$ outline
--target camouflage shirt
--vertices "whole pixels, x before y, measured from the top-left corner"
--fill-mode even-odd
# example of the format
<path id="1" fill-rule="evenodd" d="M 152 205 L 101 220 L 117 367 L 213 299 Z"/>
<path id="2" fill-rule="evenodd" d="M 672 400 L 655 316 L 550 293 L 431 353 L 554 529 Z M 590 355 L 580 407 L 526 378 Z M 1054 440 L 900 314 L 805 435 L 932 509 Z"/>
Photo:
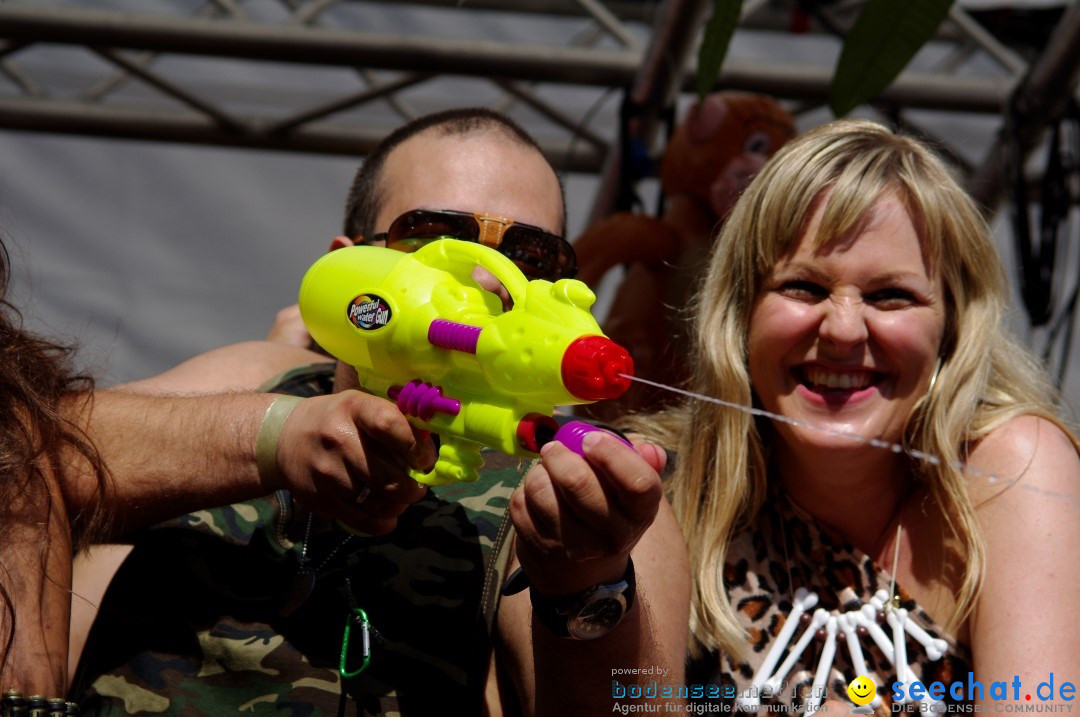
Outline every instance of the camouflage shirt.
<path id="1" fill-rule="evenodd" d="M 100 714 L 405 714 L 480 714 L 490 654 L 494 614 L 507 557 L 508 499 L 524 473 L 516 459 L 489 452 L 480 480 L 437 488 L 405 512 L 393 534 L 380 538 L 355 536 L 297 507 L 285 491 L 252 501 L 187 515 L 142 532 L 105 596 L 77 673 L 74 692 L 85 713 Z M 375 631 L 370 666 L 356 677 L 343 679 L 338 672 L 346 620 L 355 608 L 362 608 Z M 288 373 L 273 392 L 312 395 L 329 392 L 334 378 L 332 363 Z M 353 627 L 347 661 L 350 672 L 361 663 L 360 629 Z"/>

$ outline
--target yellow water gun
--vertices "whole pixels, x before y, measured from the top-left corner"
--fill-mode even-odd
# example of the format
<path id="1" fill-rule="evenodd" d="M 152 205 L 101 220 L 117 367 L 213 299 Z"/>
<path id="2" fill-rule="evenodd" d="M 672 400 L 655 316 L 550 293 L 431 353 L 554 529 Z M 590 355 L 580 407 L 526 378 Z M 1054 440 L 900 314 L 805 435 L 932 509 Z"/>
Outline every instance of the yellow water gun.
<path id="1" fill-rule="evenodd" d="M 440 435 L 441 444 L 438 462 L 429 474 L 413 473 L 416 480 L 432 485 L 477 479 L 483 445 L 512 455 L 535 456 L 546 442 L 556 439 L 580 453 L 582 437 L 596 427 L 575 421 L 560 427 L 552 416 L 555 406 L 577 404 L 618 397 L 628 388 L 634 365 L 627 351 L 604 336 L 589 310 L 596 297 L 584 283 L 573 279 L 528 281 L 511 260 L 485 245 L 443 238 L 408 254 L 381 247 L 356 245 L 325 254 L 307 271 L 298 298 L 302 318 L 313 339 L 334 357 L 354 367 L 365 390 L 393 400 L 414 426 Z M 500 297 L 482 288 L 472 277 L 477 266 L 487 269 L 506 287 L 514 306 L 505 311 Z"/>

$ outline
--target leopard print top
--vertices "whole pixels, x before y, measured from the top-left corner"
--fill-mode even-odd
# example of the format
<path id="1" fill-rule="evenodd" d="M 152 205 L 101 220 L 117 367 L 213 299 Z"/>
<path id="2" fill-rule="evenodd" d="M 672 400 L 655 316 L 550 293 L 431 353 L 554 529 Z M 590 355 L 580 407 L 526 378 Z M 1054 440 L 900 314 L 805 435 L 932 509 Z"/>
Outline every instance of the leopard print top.
<path id="1" fill-rule="evenodd" d="M 733 696 L 746 693 L 792 608 L 792 595 L 801 586 L 819 595 L 818 607 L 838 613 L 859 609 L 879 590 L 889 591 L 891 577 L 862 552 L 818 526 L 810 515 L 798 515 L 787 500 L 769 500 L 751 528 L 737 535 L 729 549 L 723 578 L 731 601 L 751 643 L 745 663 L 715 652 L 689 662 L 687 684 L 720 687 L 697 691 L 702 702 L 734 702 Z M 943 639 L 949 647 L 939 660 L 930 660 L 923 646 L 909 635 L 906 643 L 909 666 L 924 685 L 965 680 L 971 668 L 970 650 L 947 634 L 897 585 L 896 590 L 911 619 L 931 636 Z M 789 673 L 777 697 L 761 699 L 764 708 L 788 713 L 803 712 L 805 697 L 810 694 L 824 641 L 823 629 L 808 645 Z M 897 672 L 869 635 L 861 635 L 860 642 L 869 677 L 875 684 L 882 703 L 875 712 L 879 715 L 892 714 L 891 693 Z M 847 686 L 857 675 L 842 633 L 838 631 L 835 654 L 823 697 L 848 702 Z M 806 628 L 797 626 L 788 646 L 793 646 Z M 918 711 L 918 703 L 905 708 Z M 883 629 L 891 637 L 891 629 L 886 625 Z M 731 708 L 720 704 L 721 712 Z"/>

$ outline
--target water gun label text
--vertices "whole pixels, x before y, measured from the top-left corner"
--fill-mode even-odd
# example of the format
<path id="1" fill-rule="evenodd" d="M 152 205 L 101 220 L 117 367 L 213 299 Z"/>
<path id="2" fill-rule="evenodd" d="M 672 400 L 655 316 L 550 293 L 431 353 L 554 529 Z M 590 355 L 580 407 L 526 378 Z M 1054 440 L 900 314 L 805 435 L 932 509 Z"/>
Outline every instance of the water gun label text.
<path id="1" fill-rule="evenodd" d="M 348 308 L 348 318 L 353 325 L 363 330 L 376 330 L 385 326 L 389 323 L 391 316 L 391 311 L 387 302 L 379 296 L 364 294 L 354 298 Z"/>

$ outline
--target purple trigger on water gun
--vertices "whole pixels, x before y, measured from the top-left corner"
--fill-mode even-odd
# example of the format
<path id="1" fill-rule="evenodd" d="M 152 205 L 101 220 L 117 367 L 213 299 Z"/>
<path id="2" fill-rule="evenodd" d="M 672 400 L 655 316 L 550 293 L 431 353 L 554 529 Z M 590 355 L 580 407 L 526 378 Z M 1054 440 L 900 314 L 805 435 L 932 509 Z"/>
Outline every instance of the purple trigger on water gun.
<path id="1" fill-rule="evenodd" d="M 426 421 L 430 420 L 436 412 L 445 413 L 456 417 L 461 410 L 461 401 L 443 396 L 441 387 L 418 380 L 414 380 L 403 386 L 392 386 L 388 391 L 388 398 L 396 401 L 398 407 L 405 415 L 416 416 Z"/>
<path id="2" fill-rule="evenodd" d="M 562 425 L 552 439 L 558 441 L 575 453 L 584 456 L 582 444 L 584 437 L 588 434 L 595 431 L 602 431 L 632 448 L 634 447 L 630 442 L 611 431 L 591 424 L 579 421 L 572 421 Z"/>

